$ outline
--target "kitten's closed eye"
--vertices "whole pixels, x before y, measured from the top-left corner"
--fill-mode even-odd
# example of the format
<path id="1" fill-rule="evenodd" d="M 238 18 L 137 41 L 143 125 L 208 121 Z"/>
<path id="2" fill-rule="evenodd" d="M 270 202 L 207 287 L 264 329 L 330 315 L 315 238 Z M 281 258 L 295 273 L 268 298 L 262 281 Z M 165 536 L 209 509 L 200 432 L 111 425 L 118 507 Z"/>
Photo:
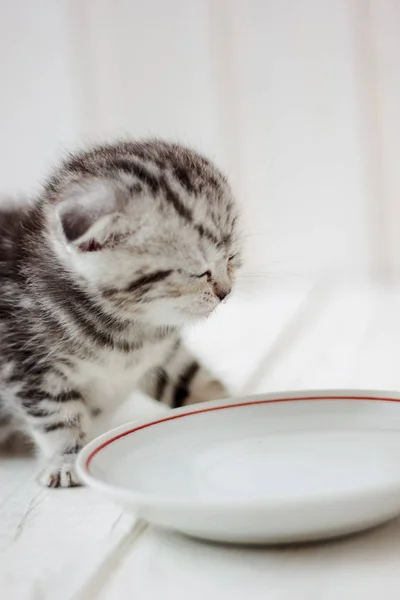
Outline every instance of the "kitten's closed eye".
<path id="1" fill-rule="evenodd" d="M 211 270 L 207 270 L 201 273 L 190 273 L 190 272 L 183 269 L 178 269 L 177 271 L 181 274 L 187 277 L 198 279 L 206 278 L 209 280 L 213 279 L 212 278 L 212 274 Z"/>
<path id="2" fill-rule="evenodd" d="M 229 257 L 228 262 L 228 270 L 229 268 L 233 268 L 237 269 L 241 267 L 242 267 L 242 261 L 238 255 L 237 254 Z"/>
<path id="3" fill-rule="evenodd" d="M 211 280 L 212 276 L 212 274 L 210 270 L 208 270 L 200 274 L 191 275 L 193 276 L 191 277 L 201 278 L 205 278 L 205 277 L 209 280 Z"/>

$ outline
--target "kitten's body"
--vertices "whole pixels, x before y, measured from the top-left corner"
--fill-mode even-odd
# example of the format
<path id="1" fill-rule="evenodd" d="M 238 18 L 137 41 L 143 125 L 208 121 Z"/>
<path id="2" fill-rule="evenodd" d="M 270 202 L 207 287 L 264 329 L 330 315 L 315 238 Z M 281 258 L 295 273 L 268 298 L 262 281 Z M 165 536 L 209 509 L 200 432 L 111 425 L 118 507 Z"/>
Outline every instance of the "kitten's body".
<path id="1" fill-rule="evenodd" d="M 178 335 L 182 325 L 208 315 L 229 292 L 237 251 L 235 233 L 235 211 L 228 185 L 222 175 L 203 157 L 174 145 L 153 141 L 145 143 L 124 143 L 96 149 L 68 160 L 49 183 L 40 199 L 31 206 L 0 211 L 0 430 L 5 434 L 18 428 L 29 434 L 50 463 L 41 480 L 48 486 L 70 486 L 78 483 L 72 467 L 76 454 L 90 436 L 93 415 L 116 407 L 135 386 L 172 407 L 222 396 L 225 390 L 182 346 Z"/>

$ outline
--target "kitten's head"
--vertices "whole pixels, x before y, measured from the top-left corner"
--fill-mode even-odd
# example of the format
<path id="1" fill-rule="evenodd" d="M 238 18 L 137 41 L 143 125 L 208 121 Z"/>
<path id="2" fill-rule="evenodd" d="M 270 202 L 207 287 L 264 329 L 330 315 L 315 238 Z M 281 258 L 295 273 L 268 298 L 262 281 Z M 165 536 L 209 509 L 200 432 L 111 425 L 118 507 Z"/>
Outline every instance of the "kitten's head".
<path id="1" fill-rule="evenodd" d="M 110 309 L 130 318 L 161 325 L 179 325 L 210 314 L 231 291 L 237 268 L 240 262 L 240 247 L 237 232 L 237 212 L 230 188 L 224 176 L 207 159 L 188 149 L 156 140 L 137 143 L 121 143 L 110 146 L 103 146 L 70 158 L 46 186 L 46 205 L 52 228 L 56 228 L 55 245 L 57 251 L 80 276 L 86 280 L 89 289 L 99 294 Z"/>

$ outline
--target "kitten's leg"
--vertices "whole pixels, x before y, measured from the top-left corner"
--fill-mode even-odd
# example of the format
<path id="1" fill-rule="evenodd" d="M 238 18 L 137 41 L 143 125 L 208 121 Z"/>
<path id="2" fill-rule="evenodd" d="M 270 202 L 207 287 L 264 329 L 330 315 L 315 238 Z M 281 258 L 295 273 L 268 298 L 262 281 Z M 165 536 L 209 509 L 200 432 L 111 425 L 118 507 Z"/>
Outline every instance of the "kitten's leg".
<path id="1" fill-rule="evenodd" d="M 80 485 L 75 469 L 75 461 L 77 454 L 86 443 L 91 421 L 90 414 L 79 392 L 71 389 L 66 389 L 54 395 L 40 390 L 29 389 L 21 399 L 24 415 L 25 426 L 28 434 L 32 437 L 42 457 L 47 464 L 39 479 L 41 484 L 48 487 L 72 487 Z"/>
<path id="2" fill-rule="evenodd" d="M 13 426 L 13 420 L 11 415 L 5 411 L 0 406 L 0 447 L 4 447 L 7 442 L 15 430 Z"/>
<path id="3" fill-rule="evenodd" d="M 172 408 L 177 408 L 184 405 L 229 397 L 229 392 L 225 385 L 220 381 L 189 352 L 179 341 L 162 364 L 151 371 L 145 379 L 141 387 L 144 392 Z"/>

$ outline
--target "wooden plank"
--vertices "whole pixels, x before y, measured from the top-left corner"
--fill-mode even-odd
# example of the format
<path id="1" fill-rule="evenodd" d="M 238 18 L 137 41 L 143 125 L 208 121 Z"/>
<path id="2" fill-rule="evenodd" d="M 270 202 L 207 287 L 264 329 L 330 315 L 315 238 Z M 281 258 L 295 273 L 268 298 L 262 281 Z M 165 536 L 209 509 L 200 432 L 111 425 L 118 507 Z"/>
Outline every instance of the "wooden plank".
<path id="1" fill-rule="evenodd" d="M 40 488 L 35 482 L 35 465 L 26 460 L 11 464 L 4 458 L 0 464 L 0 481 L 8 490 L 0 505 L 0 586 L 4 597 L 25 600 L 32 598 L 65 600 L 72 598 L 74 594 L 114 551 L 134 526 L 135 520 L 132 515 L 122 514 L 120 509 L 107 502 L 89 489 L 58 490 L 53 491 Z M 12 466 L 13 474 L 8 473 Z"/>
<path id="2" fill-rule="evenodd" d="M 400 568 L 400 520 L 364 534 L 333 542 L 301 546 L 266 549 L 231 547 L 201 543 L 176 534 L 149 529 L 126 557 L 118 573 L 96 598 L 100 600 L 111 600 L 137 597 L 143 600 L 153 600 L 161 597 L 166 600 L 201 600 L 206 597 L 217 600 L 241 600 L 249 595 L 255 600 L 334 600 L 353 600 L 357 598 L 375 600 L 385 587 L 385 600 L 397 600 Z M 93 596 L 88 596 L 86 600 L 92 600 Z"/>

